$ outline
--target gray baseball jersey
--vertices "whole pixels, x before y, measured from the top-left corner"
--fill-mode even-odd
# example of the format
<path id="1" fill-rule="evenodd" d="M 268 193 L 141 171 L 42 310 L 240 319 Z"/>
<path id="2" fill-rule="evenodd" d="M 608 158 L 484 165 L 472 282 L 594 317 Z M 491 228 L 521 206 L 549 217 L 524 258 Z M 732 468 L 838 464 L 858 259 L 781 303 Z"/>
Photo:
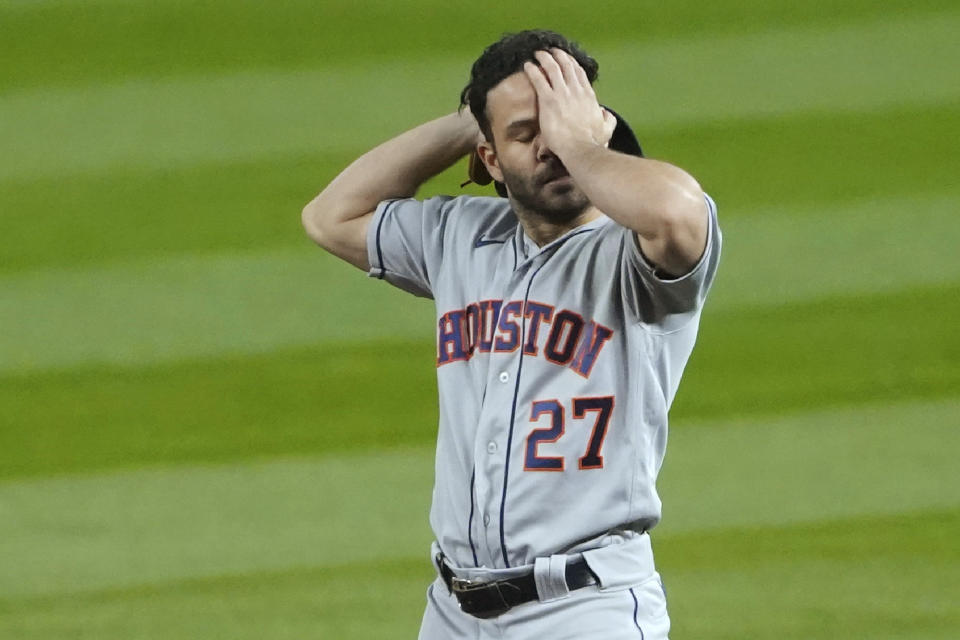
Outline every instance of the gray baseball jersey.
<path id="1" fill-rule="evenodd" d="M 648 530 L 660 520 L 661 505 L 655 485 L 667 442 L 667 413 L 696 338 L 701 309 L 719 262 L 721 239 L 714 202 L 706 196 L 709 229 L 706 250 L 697 265 L 681 279 L 661 280 L 640 252 L 633 233 L 603 215 L 540 248 L 527 237 L 506 199 L 464 196 L 383 201 L 376 210 L 367 234 L 370 275 L 436 302 L 439 422 L 431 523 L 438 545 L 453 564 L 465 567 L 509 568 L 533 563 L 535 558 L 589 548 L 611 529 Z"/>

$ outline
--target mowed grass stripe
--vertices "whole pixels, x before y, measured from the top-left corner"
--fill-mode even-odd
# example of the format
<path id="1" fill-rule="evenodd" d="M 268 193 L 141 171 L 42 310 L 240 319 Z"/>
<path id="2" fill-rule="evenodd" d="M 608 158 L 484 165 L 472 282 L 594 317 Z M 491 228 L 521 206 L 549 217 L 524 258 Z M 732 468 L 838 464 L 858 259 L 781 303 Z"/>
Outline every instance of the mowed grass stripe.
<path id="1" fill-rule="evenodd" d="M 91 175 L 77 175 L 0 183 L 0 274 L 32 268 L 86 264 L 186 252 L 240 251 L 306 245 L 297 214 L 302 206 L 360 152 L 332 153 L 318 147 L 313 154 L 271 157 L 260 161 L 189 165 L 162 171 L 127 167 Z M 844 113 L 762 117 L 674 128 L 650 127 L 639 112 L 633 122 L 649 155 L 671 161 L 689 170 L 718 201 L 724 225 L 735 218 L 812 214 L 846 217 L 853 201 L 948 193 L 960 171 L 960 154 L 954 153 L 954 140 L 960 137 L 960 102 L 931 107 Z M 421 189 L 421 196 L 436 193 L 493 193 L 492 188 L 459 188 L 467 170 L 462 162 Z M 889 206 L 901 206 L 903 215 L 914 209 L 925 214 L 928 205 L 907 200 Z M 70 224 L 50 212 L 70 212 Z M 824 237 L 834 234 L 832 223 L 824 228 Z M 835 159 L 840 166 L 825 165 L 825 158 Z M 889 227 L 881 218 L 878 233 Z M 918 225 L 916 232 L 923 233 L 927 225 Z"/>
<path id="2" fill-rule="evenodd" d="M 955 541 L 960 529 L 960 508 L 937 511 L 911 512 L 889 516 L 871 516 L 786 526 L 709 531 L 655 538 L 655 551 L 666 586 L 673 625 L 672 636 L 729 640 L 748 638 L 769 639 L 846 638 L 860 640 L 882 640 L 953 639 L 960 625 L 959 590 L 955 577 L 960 571 L 960 555 Z"/>
<path id="3" fill-rule="evenodd" d="M 382 336 L 428 339 L 433 335 L 433 304 L 365 278 L 363 273 L 314 248 L 304 237 L 301 249 L 231 255 L 179 256 L 84 269 L 39 270 L 0 278 L 0 374 L 30 373 L 100 363 L 129 366 L 226 355 L 265 353 L 274 349 Z M 870 295 L 924 285 L 946 285 L 960 281 L 960 263 L 954 256 L 960 233 L 955 217 L 960 196 L 935 196 L 859 202 L 815 212 L 786 207 L 784 215 L 761 209 L 752 218 L 723 220 L 725 244 L 722 268 L 707 311 L 735 312 L 746 305 L 806 304 L 821 297 Z M 288 212 L 293 224 L 298 224 L 296 212 Z"/>
<path id="4" fill-rule="evenodd" d="M 955 176 L 960 172 L 960 157 L 952 141 L 960 137 L 960 101 L 925 107 L 876 109 L 859 111 L 818 112 L 739 119 L 664 130 L 646 127 L 641 118 L 637 127 L 646 152 L 688 169 L 719 202 L 724 220 L 746 215 L 760 217 L 803 211 L 840 215 L 850 201 L 892 199 L 924 193 L 957 192 Z M 832 225 L 824 228 L 826 237 L 833 233 Z"/>
<path id="5" fill-rule="evenodd" d="M 960 397 L 941 401 L 897 404 L 891 399 L 888 403 L 835 409 L 821 409 L 777 416 L 675 421 L 670 434 L 669 453 L 657 485 L 665 505 L 662 533 L 671 533 L 731 526 L 767 525 L 942 507 L 960 507 L 960 472 L 950 461 L 960 445 Z"/>
<path id="6" fill-rule="evenodd" d="M 361 60 L 368 65 L 399 56 L 475 55 L 503 32 L 531 26 L 548 26 L 562 31 L 594 48 L 606 42 L 671 40 L 681 36 L 702 38 L 725 34 L 742 35 L 775 26 L 812 26 L 894 16 L 904 19 L 955 8 L 949 0 L 886 0 L 881 7 L 868 0 L 848 0 L 828 7 L 803 4 L 789 6 L 757 0 L 704 4 L 691 0 L 679 0 L 666 5 L 643 2 L 616 2 L 603 12 L 575 0 L 553 0 L 548 18 L 538 4 L 492 3 L 481 5 L 453 4 L 439 0 L 427 0 L 398 4 L 285 1 L 281 12 L 254 2 L 210 2 L 186 4 L 174 1 L 102 0 L 81 2 L 74 0 L 1 0 L 0 5 L 0 58 L 7 62 L 0 72 L 0 86 L 13 88 L 55 84 L 75 85 L 134 76 L 167 76 L 180 73 L 192 74 L 253 67 L 310 67 L 345 60 Z"/>
<path id="7" fill-rule="evenodd" d="M 183 466 L 10 482 L 0 485 L 0 566 L 0 598 L 47 596 L 229 574 L 334 565 L 408 555 L 427 548 L 426 512 L 433 472 L 433 446 L 412 449 L 208 467 Z M 769 525 L 960 506 L 954 457 L 960 399 L 945 401 L 812 412 L 779 418 L 711 422 L 708 429 L 674 426 L 667 465 L 660 483 L 666 506 L 663 534 L 714 531 L 724 527 Z"/>
<path id="8" fill-rule="evenodd" d="M 960 286 L 917 288 L 899 293 L 841 297 L 760 309 L 741 309 L 707 314 L 673 409 L 674 415 L 711 417 L 718 415 L 748 415 L 844 405 L 856 402 L 893 402 L 899 399 L 954 396 L 960 387 L 960 339 L 955 320 L 960 314 Z"/>
<path id="9" fill-rule="evenodd" d="M 421 341 L 382 340 L 366 344 L 331 345 L 242 357 L 226 357 L 144 367 L 90 367 L 56 373 L 6 376 L 0 385 L 0 478 L 183 462 L 229 461 L 271 455 L 320 453 L 433 443 L 436 426 L 435 345 L 430 339 Z M 959 289 L 955 286 L 889 295 L 830 299 L 778 308 L 709 313 L 673 409 L 673 419 L 765 416 L 820 407 L 954 397 L 960 387 L 960 341 L 952 320 L 960 315 Z"/>
<path id="10" fill-rule="evenodd" d="M 133 365 L 225 354 L 262 353 L 285 346 L 367 339 L 388 334 L 400 338 L 432 336 L 431 304 L 383 284 L 314 247 L 304 238 L 303 249 L 232 256 L 189 256 L 88 270 L 30 273 L 0 281 L 0 323 L 5 329 L 0 345 L 0 370 L 26 372 L 98 362 Z"/>
<path id="11" fill-rule="evenodd" d="M 796 204 L 786 197 L 777 205 L 737 211 L 727 219 L 720 209 L 723 252 L 715 286 L 708 299 L 706 312 L 740 313 L 747 307 L 769 307 L 795 303 L 807 305 L 818 299 L 846 297 L 854 298 L 927 286 L 943 286 L 960 281 L 960 260 L 956 260 L 956 248 L 960 242 L 960 227 L 955 220 L 960 207 L 959 191 L 952 194 L 865 199 L 817 206 Z"/>
<path id="12" fill-rule="evenodd" d="M 0 162 L 0 180 L 87 173 L 131 166 L 165 171 L 198 162 L 228 162 L 314 152 L 318 149 L 336 153 L 372 146 L 395 132 L 457 108 L 459 86 L 470 61 L 432 60 L 430 65 L 399 59 L 371 68 L 353 66 L 312 71 L 242 71 L 225 75 L 154 80 L 131 79 L 121 84 L 70 89 L 39 89 L 0 98 L 0 138 L 8 152 Z M 378 109 L 386 96 L 390 96 L 389 107 Z M 357 118 L 358 113 L 369 113 L 368 118 Z"/>
<path id="13" fill-rule="evenodd" d="M 345 153 L 363 148 L 425 118 L 453 109 L 472 57 L 438 59 L 433 55 L 394 60 L 366 68 L 355 65 L 312 71 L 254 71 L 161 80 L 132 80 L 114 85 L 25 91 L 0 98 L 0 144 L 7 150 L 0 162 L 0 181 L 98 171 L 126 165 L 163 169 L 201 162 L 246 160 L 325 149 Z M 625 113 L 642 114 L 650 127 L 700 123 L 713 120 L 810 111 L 857 110 L 908 105 L 929 106 L 960 99 L 960 89 L 947 65 L 930 62 L 960 58 L 960 44 L 954 36 L 960 26 L 960 12 L 902 19 L 898 16 L 832 28 L 805 29 L 783 28 L 745 37 L 722 37 L 627 45 L 596 52 L 606 67 L 599 95 Z M 389 95 L 390 109 L 377 109 Z"/>
<path id="14" fill-rule="evenodd" d="M 373 640 L 416 637 L 425 602 L 425 589 L 432 578 L 429 562 L 423 553 L 329 568 L 304 567 L 282 572 L 263 572 L 175 582 L 151 586 L 25 601 L 0 601 L 0 636 L 25 640 L 59 638 L 80 638 L 94 640 L 127 640 L 149 638 L 207 639 L 217 637 L 261 639 L 345 638 Z"/>
<path id="15" fill-rule="evenodd" d="M 400 451 L 222 466 L 170 467 L 5 484 L 0 487 L 0 566 L 0 598 L 62 594 L 230 574 L 283 570 L 300 566 L 319 566 L 422 552 L 426 559 L 430 538 L 427 516 L 433 468 L 431 447 Z"/>
<path id="16" fill-rule="evenodd" d="M 133 468 L 183 462 L 221 462 L 273 456 L 324 453 L 426 445 L 435 439 L 437 419 L 435 351 L 429 342 L 379 341 L 286 351 L 256 356 L 227 358 L 137 369 L 95 368 L 52 374 L 2 379 L 0 393 L 0 479 L 111 468 Z"/>
<path id="17" fill-rule="evenodd" d="M 709 639 L 831 637 L 884 639 L 951 638 L 960 620 L 953 577 L 960 568 L 954 539 L 960 523 L 960 509 L 820 521 L 790 526 L 720 529 L 685 535 L 654 535 L 658 567 L 666 582 L 674 635 Z M 134 638 L 147 637 L 208 638 L 215 635 L 236 638 L 359 638 L 414 637 L 419 624 L 426 586 L 434 575 L 425 556 L 398 553 L 392 558 L 317 568 L 305 566 L 281 572 L 264 572 L 171 582 L 148 586 L 32 599 L 0 600 L 0 635 L 26 639 L 58 637 Z"/>

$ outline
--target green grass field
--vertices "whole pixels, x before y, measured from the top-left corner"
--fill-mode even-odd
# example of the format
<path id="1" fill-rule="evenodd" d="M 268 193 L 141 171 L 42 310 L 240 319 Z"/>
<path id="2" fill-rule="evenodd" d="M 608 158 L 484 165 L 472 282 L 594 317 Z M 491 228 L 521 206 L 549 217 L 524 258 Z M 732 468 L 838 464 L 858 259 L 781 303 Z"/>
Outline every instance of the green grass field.
<path id="1" fill-rule="evenodd" d="M 509 3 L 163 0 L 0 0 L 0 639 L 414 638 L 431 576 L 427 519 L 436 415 L 431 306 L 367 278 L 311 246 L 299 226 L 301 206 L 358 153 L 393 134 L 454 109 L 472 58 L 501 32 L 539 25 L 558 29 L 581 41 L 602 62 L 598 96 L 631 120 L 648 154 L 689 169 L 719 203 L 725 255 L 672 416 L 670 447 L 659 485 L 666 509 L 653 541 L 670 600 L 674 639 L 960 639 L 960 133 L 960 13 L 953 2 L 929 0 L 770 2 L 763 0 Z M 426 185 L 424 193 L 459 192 L 462 165 Z"/>

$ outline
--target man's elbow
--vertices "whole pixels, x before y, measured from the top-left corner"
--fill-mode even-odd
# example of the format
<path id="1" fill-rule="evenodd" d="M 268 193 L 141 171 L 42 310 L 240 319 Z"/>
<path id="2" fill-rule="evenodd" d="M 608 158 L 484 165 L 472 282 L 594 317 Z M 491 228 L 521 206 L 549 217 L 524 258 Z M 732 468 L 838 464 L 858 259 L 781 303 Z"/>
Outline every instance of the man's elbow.
<path id="1" fill-rule="evenodd" d="M 656 208 L 652 210 L 655 221 L 654 232 L 650 235 L 671 242 L 675 238 L 690 234 L 697 234 L 698 229 L 705 226 L 705 201 L 703 192 L 697 182 L 687 176 L 688 179 L 668 190 L 663 195 L 657 202 Z"/>
<path id="2" fill-rule="evenodd" d="M 698 235 L 706 228 L 708 215 L 705 196 L 698 184 L 694 183 L 694 187 L 685 191 L 682 197 L 682 201 L 677 203 L 673 223 L 674 227 L 685 227 L 686 231 Z"/>
<path id="3" fill-rule="evenodd" d="M 708 222 L 704 196 L 698 185 L 694 182 L 691 188 L 674 190 L 669 199 L 662 201 L 656 220 L 655 231 L 649 234 L 643 244 L 646 255 L 664 272 L 674 277 L 678 277 L 688 272 L 699 260 L 705 248 Z"/>
<path id="4" fill-rule="evenodd" d="M 309 238 L 326 251 L 365 271 L 369 270 L 367 251 L 367 228 L 374 212 L 359 214 L 354 213 L 355 208 L 340 206 L 324 198 L 322 194 L 302 208 L 301 221 L 304 229 Z"/>
<path id="5" fill-rule="evenodd" d="M 301 216 L 301 222 L 308 237 L 317 244 L 322 247 L 329 250 L 330 235 L 328 216 L 325 216 L 325 212 L 319 197 L 316 197 L 302 209 Z"/>
<path id="6" fill-rule="evenodd" d="M 673 267 L 675 271 L 686 272 L 698 262 L 705 249 L 708 231 L 708 215 L 705 198 L 701 189 L 697 186 L 685 192 L 680 200 L 674 204 L 665 227 L 666 244 L 671 247 Z"/>

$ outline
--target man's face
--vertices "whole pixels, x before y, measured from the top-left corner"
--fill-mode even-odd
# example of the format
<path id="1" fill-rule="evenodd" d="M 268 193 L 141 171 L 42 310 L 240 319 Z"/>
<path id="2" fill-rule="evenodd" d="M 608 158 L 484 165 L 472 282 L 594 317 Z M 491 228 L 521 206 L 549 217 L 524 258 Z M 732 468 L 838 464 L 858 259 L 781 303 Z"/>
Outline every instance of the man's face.
<path id="1" fill-rule="evenodd" d="M 486 162 L 493 178 L 504 183 L 511 199 L 524 208 L 553 222 L 565 222 L 571 220 L 584 211 L 590 204 L 583 192 L 576 186 L 561 162 L 542 142 L 539 125 L 537 97 L 534 87 L 522 71 L 508 77 L 487 93 L 487 114 L 493 135 L 493 153 L 489 155 Z"/>

